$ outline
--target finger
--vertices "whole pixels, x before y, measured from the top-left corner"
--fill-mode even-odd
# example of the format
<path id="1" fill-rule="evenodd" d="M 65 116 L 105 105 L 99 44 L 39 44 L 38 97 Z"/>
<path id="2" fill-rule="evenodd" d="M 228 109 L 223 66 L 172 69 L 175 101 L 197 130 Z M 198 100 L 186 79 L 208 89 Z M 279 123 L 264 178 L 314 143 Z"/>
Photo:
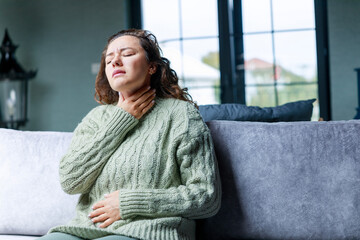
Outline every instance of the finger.
<path id="1" fill-rule="evenodd" d="M 136 101 L 142 96 L 149 91 L 151 91 L 151 87 L 149 86 L 145 86 L 141 88 L 128 98 L 128 99 L 132 101 Z"/>
<path id="2" fill-rule="evenodd" d="M 100 201 L 96 203 L 92 206 L 93 211 L 94 210 L 95 210 L 104 206 L 104 202 L 102 201 Z"/>
<path id="3" fill-rule="evenodd" d="M 149 104 L 153 101 L 154 101 L 156 95 L 154 94 L 150 96 L 144 101 L 144 102 L 140 104 L 138 108 L 142 111 L 148 106 L 149 106 Z"/>
<path id="4" fill-rule="evenodd" d="M 147 100 L 151 99 L 151 100 L 155 98 L 156 96 L 156 90 L 154 89 L 152 89 L 150 90 L 144 94 L 135 101 L 135 104 L 139 106 L 145 102 L 147 102 Z"/>
<path id="5" fill-rule="evenodd" d="M 151 100 L 155 98 L 156 94 L 155 95 L 156 90 L 155 89 L 151 89 L 145 93 L 141 96 L 135 100 L 127 99 L 128 101 L 132 102 L 133 106 L 132 106 L 134 111 L 137 112 L 141 112 L 141 111 L 143 107 L 147 105 Z M 139 107 L 143 104 L 144 104 L 142 108 L 141 107 Z M 137 115 L 136 113 L 135 115 Z"/>
<path id="6" fill-rule="evenodd" d="M 114 222 L 114 220 L 110 218 L 108 218 L 105 222 L 98 226 L 101 228 L 105 228 L 110 225 Z"/>
<path id="7" fill-rule="evenodd" d="M 142 113 L 144 114 L 152 108 L 155 103 L 155 102 L 153 99 L 146 107 L 142 109 Z"/>
<path id="8" fill-rule="evenodd" d="M 105 214 L 103 214 L 99 216 L 91 219 L 93 223 L 103 222 L 107 220 L 108 219 L 110 218 Z"/>
<path id="9" fill-rule="evenodd" d="M 90 218 L 93 218 L 105 213 L 104 209 L 102 208 L 100 208 L 92 212 L 88 215 Z"/>
<path id="10" fill-rule="evenodd" d="M 135 118 L 140 119 L 150 108 L 154 106 L 155 102 L 154 97 L 152 97 L 148 99 L 147 98 L 146 102 L 141 103 L 141 105 L 136 108 L 138 109 L 136 109 L 134 117 L 137 117 Z"/>

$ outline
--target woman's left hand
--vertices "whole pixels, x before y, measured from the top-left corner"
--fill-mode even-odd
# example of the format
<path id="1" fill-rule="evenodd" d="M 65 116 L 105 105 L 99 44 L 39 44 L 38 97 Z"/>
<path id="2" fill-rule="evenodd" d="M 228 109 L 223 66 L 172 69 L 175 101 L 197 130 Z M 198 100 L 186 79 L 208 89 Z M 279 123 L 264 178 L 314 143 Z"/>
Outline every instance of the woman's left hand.
<path id="1" fill-rule="evenodd" d="M 89 214 L 89 218 L 91 218 L 93 223 L 103 222 L 99 226 L 100 228 L 104 228 L 110 225 L 114 222 L 121 219 L 119 205 L 119 190 L 105 195 L 105 199 L 96 203 L 92 208 L 94 211 Z"/>

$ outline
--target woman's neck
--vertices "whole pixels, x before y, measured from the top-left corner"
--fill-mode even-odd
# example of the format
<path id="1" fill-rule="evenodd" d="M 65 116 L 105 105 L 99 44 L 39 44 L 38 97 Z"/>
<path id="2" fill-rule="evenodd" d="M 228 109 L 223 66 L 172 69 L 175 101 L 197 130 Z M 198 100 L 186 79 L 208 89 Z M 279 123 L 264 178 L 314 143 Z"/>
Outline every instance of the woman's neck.
<path id="1" fill-rule="evenodd" d="M 143 86 L 138 89 L 134 90 L 128 90 L 120 91 L 119 94 L 125 99 L 129 98 L 131 96 L 144 87 L 144 86 Z M 145 86 L 149 86 L 150 86 L 150 84 L 146 84 Z"/>

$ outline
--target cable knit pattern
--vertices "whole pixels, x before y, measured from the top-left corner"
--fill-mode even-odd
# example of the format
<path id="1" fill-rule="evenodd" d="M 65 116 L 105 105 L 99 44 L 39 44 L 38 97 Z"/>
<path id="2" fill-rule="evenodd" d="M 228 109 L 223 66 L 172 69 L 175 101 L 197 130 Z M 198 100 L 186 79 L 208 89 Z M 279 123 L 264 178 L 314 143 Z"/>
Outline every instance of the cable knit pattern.
<path id="1" fill-rule="evenodd" d="M 70 194 L 82 193 L 76 210 L 77 216 L 67 225 L 52 228 L 49 232 L 63 232 L 71 234 L 87 239 L 91 239 L 113 234 L 119 234 L 136 238 L 150 240 L 195 239 L 195 224 L 194 219 L 210 217 L 218 211 L 220 207 L 221 192 L 219 175 L 212 141 L 209 130 L 203 121 L 197 109 L 189 103 L 174 99 L 163 99 L 157 98 L 155 106 L 142 118 L 138 120 L 117 106 L 109 105 L 100 106 L 92 110 L 75 129 L 71 145 L 67 153 L 60 162 L 60 179 L 63 190 Z M 121 219 L 104 229 L 97 227 L 102 223 L 94 224 L 88 217 L 92 206 L 104 198 L 104 194 L 113 192 L 120 189 L 119 195 Z"/>

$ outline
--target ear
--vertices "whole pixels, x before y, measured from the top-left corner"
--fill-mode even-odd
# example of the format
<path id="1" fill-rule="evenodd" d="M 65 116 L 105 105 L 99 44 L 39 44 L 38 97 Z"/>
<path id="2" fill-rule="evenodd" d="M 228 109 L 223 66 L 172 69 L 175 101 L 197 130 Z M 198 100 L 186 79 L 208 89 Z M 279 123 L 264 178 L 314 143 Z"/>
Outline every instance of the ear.
<path id="1" fill-rule="evenodd" d="M 156 72 L 157 68 L 155 64 L 150 64 L 149 70 L 149 74 L 152 75 Z"/>

